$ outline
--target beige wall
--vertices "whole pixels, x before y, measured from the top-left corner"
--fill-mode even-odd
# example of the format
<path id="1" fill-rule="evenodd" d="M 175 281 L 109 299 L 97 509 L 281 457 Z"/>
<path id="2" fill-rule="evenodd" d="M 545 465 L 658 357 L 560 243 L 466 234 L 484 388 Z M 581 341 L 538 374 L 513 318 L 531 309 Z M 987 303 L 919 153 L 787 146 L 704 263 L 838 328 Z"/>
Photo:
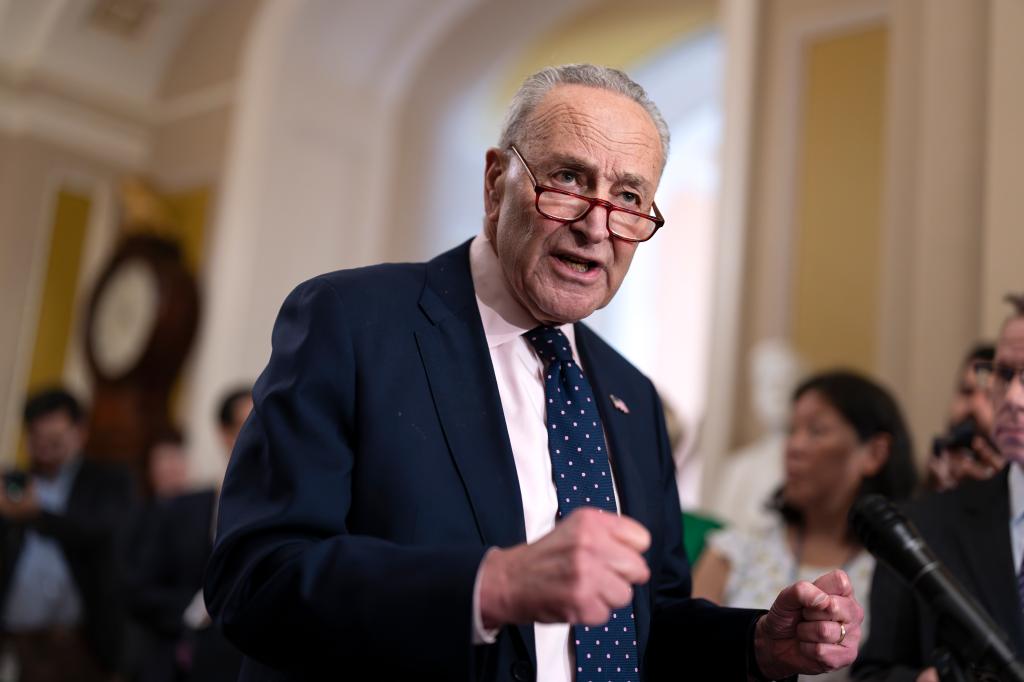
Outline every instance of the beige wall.
<path id="1" fill-rule="evenodd" d="M 249 30 L 264 0 L 224 0 L 212 4 L 209 10 L 197 18 L 171 58 L 159 89 L 159 98 L 165 104 L 154 128 L 153 150 L 149 166 L 154 177 L 164 189 L 173 190 L 215 184 L 222 174 L 229 142 L 232 115 Z"/>
<path id="2" fill-rule="evenodd" d="M 1024 3 L 1017 0 L 993 0 L 989 23 L 990 41 L 988 56 L 989 69 L 987 127 L 987 157 L 984 172 L 985 183 L 981 291 L 981 332 L 991 337 L 996 334 L 1001 321 L 1009 312 L 1001 297 L 1008 291 L 1024 292 L 1024 196 L 1021 166 L 1024 161 L 1024 79 L 1021 74 L 1024 57 Z"/>
<path id="3" fill-rule="evenodd" d="M 802 193 L 821 178 L 806 178 L 792 160 L 806 157 L 800 117 L 807 93 L 802 74 L 809 44 L 864 25 L 882 25 L 888 34 L 880 206 L 881 234 L 876 253 L 880 265 L 873 312 L 866 322 L 875 349 L 873 362 L 865 363 L 850 353 L 849 364 L 862 365 L 898 393 L 923 454 L 929 436 L 942 426 L 956 365 L 969 344 L 992 329 L 991 298 L 1012 280 L 1012 253 L 1021 253 L 1023 206 L 1011 169 L 1020 157 L 1021 104 L 1020 65 L 1020 8 L 1014 3 L 950 0 L 773 0 L 762 3 L 761 45 L 753 185 L 748 222 L 748 263 L 744 297 L 744 328 L 737 366 L 744 367 L 745 352 L 759 339 L 773 337 L 794 338 L 795 291 L 792 286 L 800 246 L 794 235 Z M 740 377 L 735 410 L 733 445 L 751 440 L 757 428 L 742 398 L 747 394 L 746 377 Z M 859 174 L 832 183 L 861 181 Z"/>
<path id="4" fill-rule="evenodd" d="M 906 7 L 902 11 L 916 10 L 916 16 L 895 17 L 894 31 L 918 32 L 918 75 L 905 92 L 894 94 L 893 108 L 912 107 L 916 111 L 893 144 L 913 144 L 914 150 L 905 169 L 890 169 L 890 177 L 904 171 L 915 180 L 908 193 L 890 196 L 893 203 L 906 202 L 901 214 L 909 215 L 909 222 L 889 223 L 890 234 L 905 229 L 909 248 L 902 261 L 891 260 L 889 268 L 905 270 L 906 287 L 883 289 L 897 308 L 894 317 L 882 323 L 903 326 L 908 343 L 883 349 L 916 440 L 919 456 L 925 456 L 929 437 L 943 427 L 957 369 L 963 354 L 980 334 L 981 272 L 979 229 L 983 219 L 987 42 L 988 2 L 963 3 L 958 0 L 931 0 Z"/>
<path id="5" fill-rule="evenodd" d="M 50 242 L 50 228 L 59 190 L 65 188 L 93 198 L 92 222 L 97 223 L 89 236 L 98 242 L 103 239 L 103 217 L 94 211 L 105 205 L 105 189 L 123 169 L 110 163 L 85 156 L 30 137 L 16 138 L 0 133 L 0 290 L 0 387 L 0 461 L 12 457 L 20 426 L 19 414 L 34 348 L 39 302 L 43 287 Z M 95 253 L 86 248 L 79 282 L 95 271 L 97 261 Z M 69 354 L 79 353 L 76 336 L 67 345 Z M 77 332 L 77 325 L 72 321 L 70 329 Z"/>
<path id="6" fill-rule="evenodd" d="M 75 319 L 65 321 L 72 331 L 64 359 L 64 381 L 88 398 L 90 381 L 82 355 L 78 315 L 100 267 L 107 260 L 116 241 L 116 188 L 119 179 L 128 173 L 143 173 L 180 198 L 186 192 L 214 189 L 220 180 L 229 142 L 232 107 L 248 26 L 262 5 L 262 0 L 223 0 L 212 4 L 206 13 L 195 18 L 165 71 L 152 111 L 111 107 L 103 97 L 86 90 L 65 89 L 41 76 L 40 85 L 29 79 L 19 84 L 27 93 L 45 87 L 74 106 L 81 123 L 77 129 L 56 117 L 52 142 L 30 133 L 0 133 L 0 376 L 0 459 L 12 457 L 20 428 L 18 416 L 33 355 L 40 297 L 45 286 L 47 257 L 50 247 L 50 225 L 58 190 L 68 189 L 91 198 L 90 226 L 82 250 Z M 95 130 L 128 130 L 144 151 L 132 164 L 116 161 L 121 151 L 117 135 L 89 134 L 90 115 L 97 116 Z"/>
<path id="7" fill-rule="evenodd" d="M 210 5 L 210 9 L 198 18 L 179 45 L 171 61 L 160 88 L 162 99 L 173 99 L 236 80 L 241 70 L 241 61 L 251 25 L 263 6 L 263 0 L 218 0 Z"/>

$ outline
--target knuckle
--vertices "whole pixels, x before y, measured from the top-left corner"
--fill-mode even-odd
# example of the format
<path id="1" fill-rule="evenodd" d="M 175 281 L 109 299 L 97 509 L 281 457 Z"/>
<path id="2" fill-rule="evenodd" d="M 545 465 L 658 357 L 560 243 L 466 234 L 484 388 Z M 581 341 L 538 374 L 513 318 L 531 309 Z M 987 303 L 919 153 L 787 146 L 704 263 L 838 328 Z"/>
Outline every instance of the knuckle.
<path id="1" fill-rule="evenodd" d="M 632 597 L 632 591 L 627 583 L 621 582 L 615 586 L 612 595 L 612 600 L 614 608 L 619 608 L 629 603 Z"/>
<path id="2" fill-rule="evenodd" d="M 582 613 L 582 621 L 585 625 L 596 626 L 606 623 L 610 617 L 610 610 L 606 607 L 595 603 L 589 608 Z"/>
<path id="3" fill-rule="evenodd" d="M 591 507 L 583 507 L 577 510 L 577 512 L 581 524 L 587 527 L 591 527 L 600 522 L 601 512 L 595 508 Z"/>
<path id="4" fill-rule="evenodd" d="M 574 582 L 578 582 L 582 581 L 587 573 L 588 559 L 588 552 L 585 547 L 576 544 L 571 551 L 569 562 L 569 569 L 570 579 Z"/>
<path id="5" fill-rule="evenodd" d="M 570 600 L 577 610 L 585 610 L 590 602 L 592 602 L 592 597 L 591 590 L 581 582 L 576 582 L 570 590 Z"/>

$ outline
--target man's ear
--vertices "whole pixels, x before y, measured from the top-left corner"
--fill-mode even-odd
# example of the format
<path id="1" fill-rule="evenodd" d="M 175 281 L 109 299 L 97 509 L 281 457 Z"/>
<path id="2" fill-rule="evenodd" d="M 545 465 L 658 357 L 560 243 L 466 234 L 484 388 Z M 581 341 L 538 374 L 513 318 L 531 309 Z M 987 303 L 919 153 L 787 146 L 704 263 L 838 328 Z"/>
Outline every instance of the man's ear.
<path id="1" fill-rule="evenodd" d="M 496 223 L 500 212 L 500 207 L 504 191 L 507 167 L 507 157 L 504 152 L 496 148 L 491 148 L 486 152 L 485 163 L 484 188 L 484 198 L 485 218 L 488 223 Z"/>
<path id="2" fill-rule="evenodd" d="M 81 423 L 74 425 L 74 434 L 76 454 L 78 454 L 84 447 L 88 439 L 88 427 L 84 418 L 82 418 Z"/>

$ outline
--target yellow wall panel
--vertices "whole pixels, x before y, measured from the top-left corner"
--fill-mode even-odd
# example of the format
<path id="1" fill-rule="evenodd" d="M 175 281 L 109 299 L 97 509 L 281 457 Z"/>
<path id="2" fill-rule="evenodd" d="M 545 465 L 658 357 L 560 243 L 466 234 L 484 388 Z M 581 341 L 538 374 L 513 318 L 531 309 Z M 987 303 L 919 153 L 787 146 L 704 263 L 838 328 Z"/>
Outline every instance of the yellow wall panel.
<path id="1" fill-rule="evenodd" d="M 205 241 L 205 231 L 211 191 L 209 187 L 201 187 L 193 189 L 169 194 L 164 197 L 174 218 L 175 235 L 181 246 L 185 263 L 191 272 L 196 275 L 201 271 Z"/>
<path id="2" fill-rule="evenodd" d="M 501 113 L 526 76 L 548 65 L 589 62 L 624 69 L 699 30 L 713 26 L 717 16 L 718 3 L 714 0 L 649 0 L 639 7 L 612 0 L 588 8 L 584 14 L 575 14 L 565 22 L 555 26 L 533 43 L 514 67 L 497 95 L 495 106 Z"/>
<path id="3" fill-rule="evenodd" d="M 881 272 L 881 213 L 883 178 L 885 87 L 887 64 L 887 29 L 881 26 L 813 42 L 807 49 L 797 185 L 795 224 L 792 337 L 796 347 L 814 368 L 840 365 L 872 373 L 876 368 L 879 280 Z"/>
<path id="4" fill-rule="evenodd" d="M 45 386 L 62 383 L 68 344 L 73 335 L 71 327 L 77 301 L 77 286 L 92 201 L 87 195 L 62 189 L 57 195 L 45 275 L 26 394 Z M 28 462 L 23 435 L 19 442 L 17 461 L 21 464 Z"/>
<path id="5" fill-rule="evenodd" d="M 62 189 L 58 194 L 43 290 L 40 305 L 28 386 L 31 390 L 47 384 L 59 383 L 62 379 L 68 342 L 71 337 L 71 326 L 77 299 L 77 287 L 81 257 L 89 219 L 91 199 L 87 196 Z"/>

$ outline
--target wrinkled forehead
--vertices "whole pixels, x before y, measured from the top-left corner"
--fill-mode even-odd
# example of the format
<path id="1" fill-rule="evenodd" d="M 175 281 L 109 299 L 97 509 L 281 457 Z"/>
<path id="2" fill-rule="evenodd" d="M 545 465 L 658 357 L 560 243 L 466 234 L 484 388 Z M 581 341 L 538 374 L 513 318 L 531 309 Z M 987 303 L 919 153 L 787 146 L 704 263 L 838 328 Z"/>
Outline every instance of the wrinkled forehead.
<path id="1" fill-rule="evenodd" d="M 603 170 L 640 175 L 656 186 L 664 164 L 660 136 L 648 112 L 639 104 L 621 94 L 590 87 L 572 85 L 553 88 L 541 101 L 528 119 L 521 144 L 532 159 L 552 155 L 574 156 L 587 159 Z"/>
<path id="2" fill-rule="evenodd" d="M 1024 365 L 1024 316 L 1014 316 L 1005 322 L 1001 331 L 996 350 L 996 361 L 1019 366 Z"/>
<path id="3" fill-rule="evenodd" d="M 61 410 L 39 416 L 28 425 L 28 431 L 30 435 L 34 434 L 43 435 L 63 434 L 74 430 L 77 425 L 70 415 Z"/>

